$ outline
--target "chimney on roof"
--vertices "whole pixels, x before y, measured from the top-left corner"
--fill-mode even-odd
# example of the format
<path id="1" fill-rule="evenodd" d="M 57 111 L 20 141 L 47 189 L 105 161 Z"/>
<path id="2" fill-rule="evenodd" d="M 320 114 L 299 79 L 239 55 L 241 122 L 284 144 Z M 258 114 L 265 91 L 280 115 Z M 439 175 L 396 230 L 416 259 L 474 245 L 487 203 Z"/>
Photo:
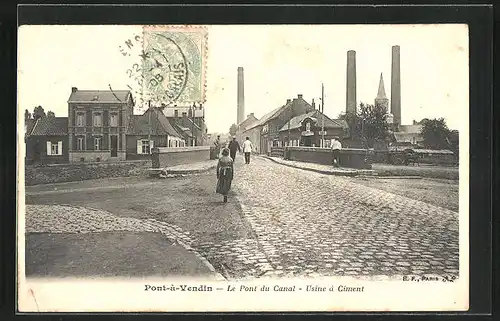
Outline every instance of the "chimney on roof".
<path id="1" fill-rule="evenodd" d="M 247 116 L 247 118 L 254 117 L 254 113 L 253 112 L 251 113 Z"/>
<path id="2" fill-rule="evenodd" d="M 291 101 L 291 99 L 287 99 L 286 103 L 289 104 Z"/>
<path id="3" fill-rule="evenodd" d="M 300 99 L 302 99 L 303 95 L 302 94 L 298 94 L 297 97 Z"/>
<path id="4" fill-rule="evenodd" d="M 72 87 L 71 91 L 72 89 L 72 93 L 76 93 L 74 92 L 78 91 L 78 88 L 76 87 Z"/>
<path id="5" fill-rule="evenodd" d="M 314 110 L 315 108 L 315 102 L 313 97 L 312 102 L 312 104 L 311 104 Z"/>

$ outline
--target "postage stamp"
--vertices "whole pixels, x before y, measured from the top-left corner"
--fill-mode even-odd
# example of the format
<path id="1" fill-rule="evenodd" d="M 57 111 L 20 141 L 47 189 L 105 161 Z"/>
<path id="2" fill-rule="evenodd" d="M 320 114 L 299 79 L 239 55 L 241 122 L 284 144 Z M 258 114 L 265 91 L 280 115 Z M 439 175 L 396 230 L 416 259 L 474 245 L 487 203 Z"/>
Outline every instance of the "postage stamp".
<path id="1" fill-rule="evenodd" d="M 208 35 L 207 29 L 201 26 L 152 26 L 142 26 L 142 34 L 137 34 L 125 41 L 124 45 L 118 47 L 123 56 L 133 56 L 137 59 L 126 72 L 128 77 L 132 80 L 133 84 L 129 84 L 130 90 L 134 85 L 142 102 L 149 101 L 166 105 L 201 103 L 205 102 L 206 74 L 207 41 Z M 140 48 L 140 52 L 136 51 Z"/>

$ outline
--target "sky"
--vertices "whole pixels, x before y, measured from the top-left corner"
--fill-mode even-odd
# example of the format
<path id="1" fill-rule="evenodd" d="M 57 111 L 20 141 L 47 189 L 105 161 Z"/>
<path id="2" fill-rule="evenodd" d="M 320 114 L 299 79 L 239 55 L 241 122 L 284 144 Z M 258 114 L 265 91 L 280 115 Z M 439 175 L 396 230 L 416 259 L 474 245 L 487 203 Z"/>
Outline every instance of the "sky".
<path id="1" fill-rule="evenodd" d="M 236 123 L 237 67 L 244 67 L 245 114 L 254 113 L 258 118 L 300 94 L 309 102 L 314 98 L 317 104 L 321 95 L 321 83 L 325 88 L 325 114 L 333 119 L 346 109 L 346 56 L 348 50 L 356 50 L 357 84 L 357 103 L 373 103 L 382 72 L 387 96 L 390 100 L 391 62 L 391 47 L 398 44 L 401 49 L 401 96 L 402 124 L 411 124 L 413 120 L 444 117 L 450 129 L 459 129 L 468 125 L 469 95 L 468 46 L 468 30 L 466 25 L 436 25 L 220 25 L 208 26 L 208 52 L 206 64 L 206 121 L 209 132 L 228 132 L 231 124 Z M 18 109 L 23 112 L 40 105 L 47 111 L 51 110 L 58 116 L 67 116 L 67 103 L 72 87 L 89 90 L 125 89 L 130 81 L 125 71 L 131 67 L 131 62 L 120 55 L 119 46 L 141 30 L 141 26 L 22 26 L 19 31 L 18 68 Z"/>

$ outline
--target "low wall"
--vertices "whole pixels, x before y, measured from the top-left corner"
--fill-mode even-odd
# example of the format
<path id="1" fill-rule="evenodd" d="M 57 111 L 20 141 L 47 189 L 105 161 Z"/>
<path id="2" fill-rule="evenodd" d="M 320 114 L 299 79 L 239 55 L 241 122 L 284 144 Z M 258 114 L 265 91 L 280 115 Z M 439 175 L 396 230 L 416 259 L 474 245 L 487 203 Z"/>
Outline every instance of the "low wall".
<path id="1" fill-rule="evenodd" d="M 210 160 L 210 146 L 193 146 L 189 147 L 182 147 L 164 148 L 162 147 L 153 149 L 151 157 L 152 163 L 152 168 L 161 168 L 179 165 L 182 164 L 187 164 Z"/>
<path id="2" fill-rule="evenodd" d="M 332 165 L 332 152 L 329 148 L 309 147 L 286 147 L 286 158 L 295 161 L 308 162 L 328 165 Z M 344 148 L 339 151 L 339 165 L 342 167 L 364 169 L 371 169 L 372 167 L 369 161 L 370 150 L 360 149 Z"/>
<path id="3" fill-rule="evenodd" d="M 25 166 L 25 182 L 26 186 L 54 183 L 77 181 L 113 177 L 125 177 L 139 175 L 143 172 L 141 170 L 151 166 L 151 160 L 146 161 L 119 162 L 79 163 L 58 164 L 48 165 L 29 165 Z"/>

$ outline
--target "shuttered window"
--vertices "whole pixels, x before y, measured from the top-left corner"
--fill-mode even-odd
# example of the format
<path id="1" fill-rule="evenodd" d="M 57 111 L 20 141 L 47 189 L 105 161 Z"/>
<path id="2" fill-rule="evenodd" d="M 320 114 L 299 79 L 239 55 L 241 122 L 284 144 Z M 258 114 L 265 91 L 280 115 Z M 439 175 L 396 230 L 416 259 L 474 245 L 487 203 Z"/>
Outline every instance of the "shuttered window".
<path id="1" fill-rule="evenodd" d="M 62 155 L 62 150 L 63 146 L 62 145 L 62 141 L 58 141 L 57 143 L 53 143 L 49 141 L 47 141 L 47 155 L 50 156 L 54 155 L 55 156 Z"/>
<path id="2" fill-rule="evenodd" d="M 151 139 L 151 141 L 147 140 L 137 140 L 137 154 L 151 154 L 152 149 L 154 148 L 154 143 Z"/>

